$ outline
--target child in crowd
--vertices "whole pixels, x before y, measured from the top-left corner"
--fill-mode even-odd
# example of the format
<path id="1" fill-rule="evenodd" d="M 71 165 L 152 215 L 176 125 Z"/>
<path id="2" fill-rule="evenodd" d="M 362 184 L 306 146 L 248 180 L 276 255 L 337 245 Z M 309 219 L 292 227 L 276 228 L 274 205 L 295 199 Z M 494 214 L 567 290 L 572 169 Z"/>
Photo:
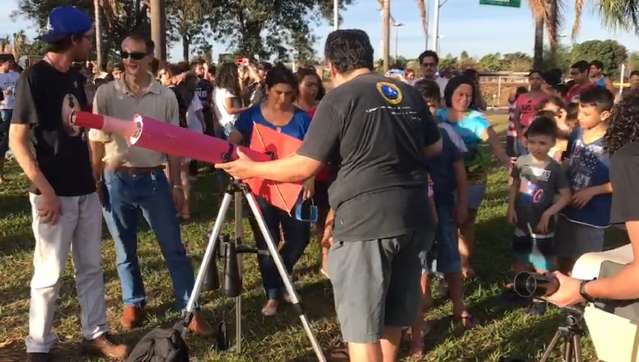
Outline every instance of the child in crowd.
<path id="1" fill-rule="evenodd" d="M 554 119 L 558 128 L 557 141 L 555 145 L 550 151 L 550 156 L 558 161 L 562 161 L 567 150 L 569 138 L 577 125 L 578 121 L 577 120 L 579 105 L 576 103 L 572 103 L 565 105 L 564 101 L 559 97 L 554 96 L 550 98 L 542 104 L 538 115 L 543 115 L 548 116 Z"/>
<path id="2" fill-rule="evenodd" d="M 608 90 L 596 87 L 592 87 L 580 94 L 579 114 L 578 118 L 579 126 L 573 133 L 569 142 L 568 157 L 565 163 L 573 195 L 570 205 L 564 209 L 558 225 L 556 239 L 557 255 L 559 259 L 559 270 L 565 274 L 569 274 L 577 258 L 583 254 L 589 252 L 602 251 L 604 239 L 604 230 L 609 226 L 612 188 L 609 176 L 609 155 L 605 149 L 604 136 L 607 130 L 614 98 Z"/>
<path id="3" fill-rule="evenodd" d="M 548 98 L 547 94 L 543 92 L 542 87 L 544 81 L 539 71 L 531 70 L 528 77 L 530 89 L 528 92 L 520 96 L 515 103 L 515 108 L 513 116 L 513 123 L 517 133 L 517 137 L 514 143 L 514 150 L 517 157 L 526 153 L 525 140 L 525 131 L 535 117 L 537 112 L 540 108 L 540 105 Z"/>
<path id="4" fill-rule="evenodd" d="M 525 132 L 526 144 L 528 154 L 518 157 L 511 173 L 512 179 L 509 194 L 509 200 L 507 217 L 508 221 L 516 227 L 512 242 L 514 258 L 512 269 L 516 272 L 533 270 L 539 273 L 544 273 L 555 269 L 556 262 L 553 250 L 553 242 L 556 214 L 570 203 L 570 188 L 565 174 L 559 163 L 547 154 L 556 142 L 557 127 L 552 117 L 536 117 Z M 533 302 L 528 312 L 535 315 L 542 315 L 545 310 L 545 303 Z M 560 198 L 555 199 L 558 193 Z"/>
<path id="5" fill-rule="evenodd" d="M 215 136 L 226 139 L 229 136 L 240 113 L 247 109 L 242 107 L 240 81 L 237 65 L 229 62 L 221 65 L 216 76 L 216 86 L 213 91 L 214 111 L 220 125 L 220 134 Z"/>
<path id="6" fill-rule="evenodd" d="M 509 157 L 517 157 L 515 150 L 515 143 L 517 139 L 517 131 L 514 124 L 516 105 L 517 99 L 528 91 L 526 87 L 521 86 L 517 87 L 516 91 L 508 100 L 509 106 L 508 110 L 509 114 L 509 119 L 507 132 L 506 145 L 506 151 Z"/>
<path id="7" fill-rule="evenodd" d="M 453 317 L 460 322 L 466 328 L 472 328 L 475 322 L 471 314 L 467 311 L 464 301 L 460 257 L 457 245 L 457 227 L 463 223 L 467 216 L 468 184 L 462 154 L 467 151 L 462 139 L 448 124 L 440 123 L 443 146 L 442 154 L 427 160 L 426 164 L 429 174 L 433 181 L 434 200 L 438 219 L 434 248 L 437 261 L 437 271 L 443 273 L 448 286 L 449 295 L 453 305 Z M 420 80 L 415 85 L 427 104 L 432 114 L 439 108 L 441 99 L 440 90 L 436 82 L 431 80 Z M 420 356 L 423 350 L 423 321 L 420 317 L 413 329 L 411 345 L 412 356 Z M 423 301 L 430 301 L 430 280 L 428 272 L 429 266 L 428 258 L 423 258 L 423 271 L 421 283 L 422 287 Z"/>

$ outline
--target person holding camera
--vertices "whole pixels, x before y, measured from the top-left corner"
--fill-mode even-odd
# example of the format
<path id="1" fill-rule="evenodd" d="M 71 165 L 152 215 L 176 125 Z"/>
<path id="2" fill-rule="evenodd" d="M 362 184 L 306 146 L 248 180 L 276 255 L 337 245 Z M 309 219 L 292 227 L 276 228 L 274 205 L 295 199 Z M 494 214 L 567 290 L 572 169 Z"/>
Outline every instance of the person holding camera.
<path id="1" fill-rule="evenodd" d="M 580 280 L 572 278 L 558 272 L 553 273 L 559 282 L 559 289 L 546 299 L 557 306 L 563 307 L 597 299 L 626 300 L 639 298 L 639 202 L 636 191 L 639 187 L 639 93 L 634 92 L 628 94 L 612 111 L 610 126 L 605 136 L 606 151 L 611 155 L 611 164 L 610 175 L 613 191 L 612 195 L 611 224 L 624 224 L 632 247 L 633 255 L 633 261 L 625 266 L 623 270 L 612 277 L 593 280 Z"/>
<path id="2" fill-rule="evenodd" d="M 361 30 L 335 30 L 327 38 L 325 52 L 336 88 L 329 92 L 320 103 L 301 148 L 293 156 L 269 162 L 254 162 L 238 150 L 239 160 L 215 166 L 240 179 L 256 177 L 283 182 L 308 180 L 328 162 L 333 160 L 338 168 L 337 178 L 329 190 L 330 205 L 335 211 L 332 242 L 328 258 L 328 273 L 333 286 L 335 305 L 342 335 L 349 345 L 350 359 L 354 361 L 395 361 L 403 327 L 408 327 L 416 320 L 420 296 L 419 280 L 421 273 L 420 252 L 430 248 L 434 235 L 431 213 L 426 193 L 426 174 L 423 164 L 424 158 L 441 152 L 442 146 L 440 133 L 420 94 L 410 85 L 374 74 L 373 49 L 367 34 Z"/>

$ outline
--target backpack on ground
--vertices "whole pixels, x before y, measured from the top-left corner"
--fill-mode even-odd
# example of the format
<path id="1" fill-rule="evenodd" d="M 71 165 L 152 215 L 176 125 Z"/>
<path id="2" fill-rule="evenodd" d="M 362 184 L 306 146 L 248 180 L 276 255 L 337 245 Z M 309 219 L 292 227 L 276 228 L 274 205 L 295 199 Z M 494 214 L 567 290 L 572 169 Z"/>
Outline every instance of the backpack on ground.
<path id="1" fill-rule="evenodd" d="M 182 336 L 184 329 L 184 322 L 180 321 L 171 328 L 155 328 L 144 336 L 136 345 L 125 362 L 189 362 L 189 350 Z"/>

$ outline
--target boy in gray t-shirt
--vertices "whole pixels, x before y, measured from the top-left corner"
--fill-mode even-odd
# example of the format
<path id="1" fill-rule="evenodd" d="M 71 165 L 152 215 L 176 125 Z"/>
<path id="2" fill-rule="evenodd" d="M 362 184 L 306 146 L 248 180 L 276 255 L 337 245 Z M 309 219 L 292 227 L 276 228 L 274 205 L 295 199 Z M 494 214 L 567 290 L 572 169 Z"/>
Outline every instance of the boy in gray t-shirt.
<path id="1" fill-rule="evenodd" d="M 568 182 L 565 174 L 561 167 L 548 153 L 555 143 L 557 127 L 554 120 L 544 117 L 537 117 L 526 132 L 528 155 L 520 156 L 513 167 L 511 175 L 513 179 L 509 194 L 508 221 L 516 226 L 513 239 L 513 250 L 515 258 L 513 268 L 515 272 L 528 271 L 532 268 L 537 272 L 545 272 L 554 269 L 555 260 L 553 243 L 555 220 L 555 215 L 570 202 L 570 191 Z"/>

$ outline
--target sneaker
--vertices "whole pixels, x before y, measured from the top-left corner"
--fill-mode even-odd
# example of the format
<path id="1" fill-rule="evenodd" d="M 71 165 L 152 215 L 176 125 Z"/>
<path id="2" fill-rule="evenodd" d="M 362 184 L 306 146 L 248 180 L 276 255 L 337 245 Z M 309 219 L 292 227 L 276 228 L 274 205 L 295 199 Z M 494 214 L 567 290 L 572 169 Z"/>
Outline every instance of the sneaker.
<path id="1" fill-rule="evenodd" d="M 27 362 L 48 362 L 51 360 L 50 355 L 49 353 L 28 353 L 27 356 Z"/>
<path id="2" fill-rule="evenodd" d="M 545 314 L 546 308 L 546 302 L 533 301 L 529 307 L 527 313 L 532 316 L 542 316 Z"/>
<path id="3" fill-rule="evenodd" d="M 120 360 L 124 360 L 128 356 L 130 351 L 129 346 L 122 344 L 117 344 L 112 341 L 110 336 L 105 333 L 92 340 L 83 340 L 83 350 L 86 354 L 97 355 L 101 355 L 111 359 Z"/>
<path id="4" fill-rule="evenodd" d="M 278 301 L 270 298 L 262 309 L 261 312 L 263 315 L 268 317 L 276 315 L 279 303 Z"/>
<path id="5" fill-rule="evenodd" d="M 201 336 L 209 336 L 213 335 L 213 329 L 200 313 L 195 313 L 191 321 L 188 326 L 188 330 L 192 333 Z"/>
<path id="6" fill-rule="evenodd" d="M 134 305 L 128 305 L 128 304 L 124 306 L 122 314 L 120 321 L 122 328 L 126 331 L 128 331 L 143 324 L 144 317 L 144 313 L 143 309 Z"/>

